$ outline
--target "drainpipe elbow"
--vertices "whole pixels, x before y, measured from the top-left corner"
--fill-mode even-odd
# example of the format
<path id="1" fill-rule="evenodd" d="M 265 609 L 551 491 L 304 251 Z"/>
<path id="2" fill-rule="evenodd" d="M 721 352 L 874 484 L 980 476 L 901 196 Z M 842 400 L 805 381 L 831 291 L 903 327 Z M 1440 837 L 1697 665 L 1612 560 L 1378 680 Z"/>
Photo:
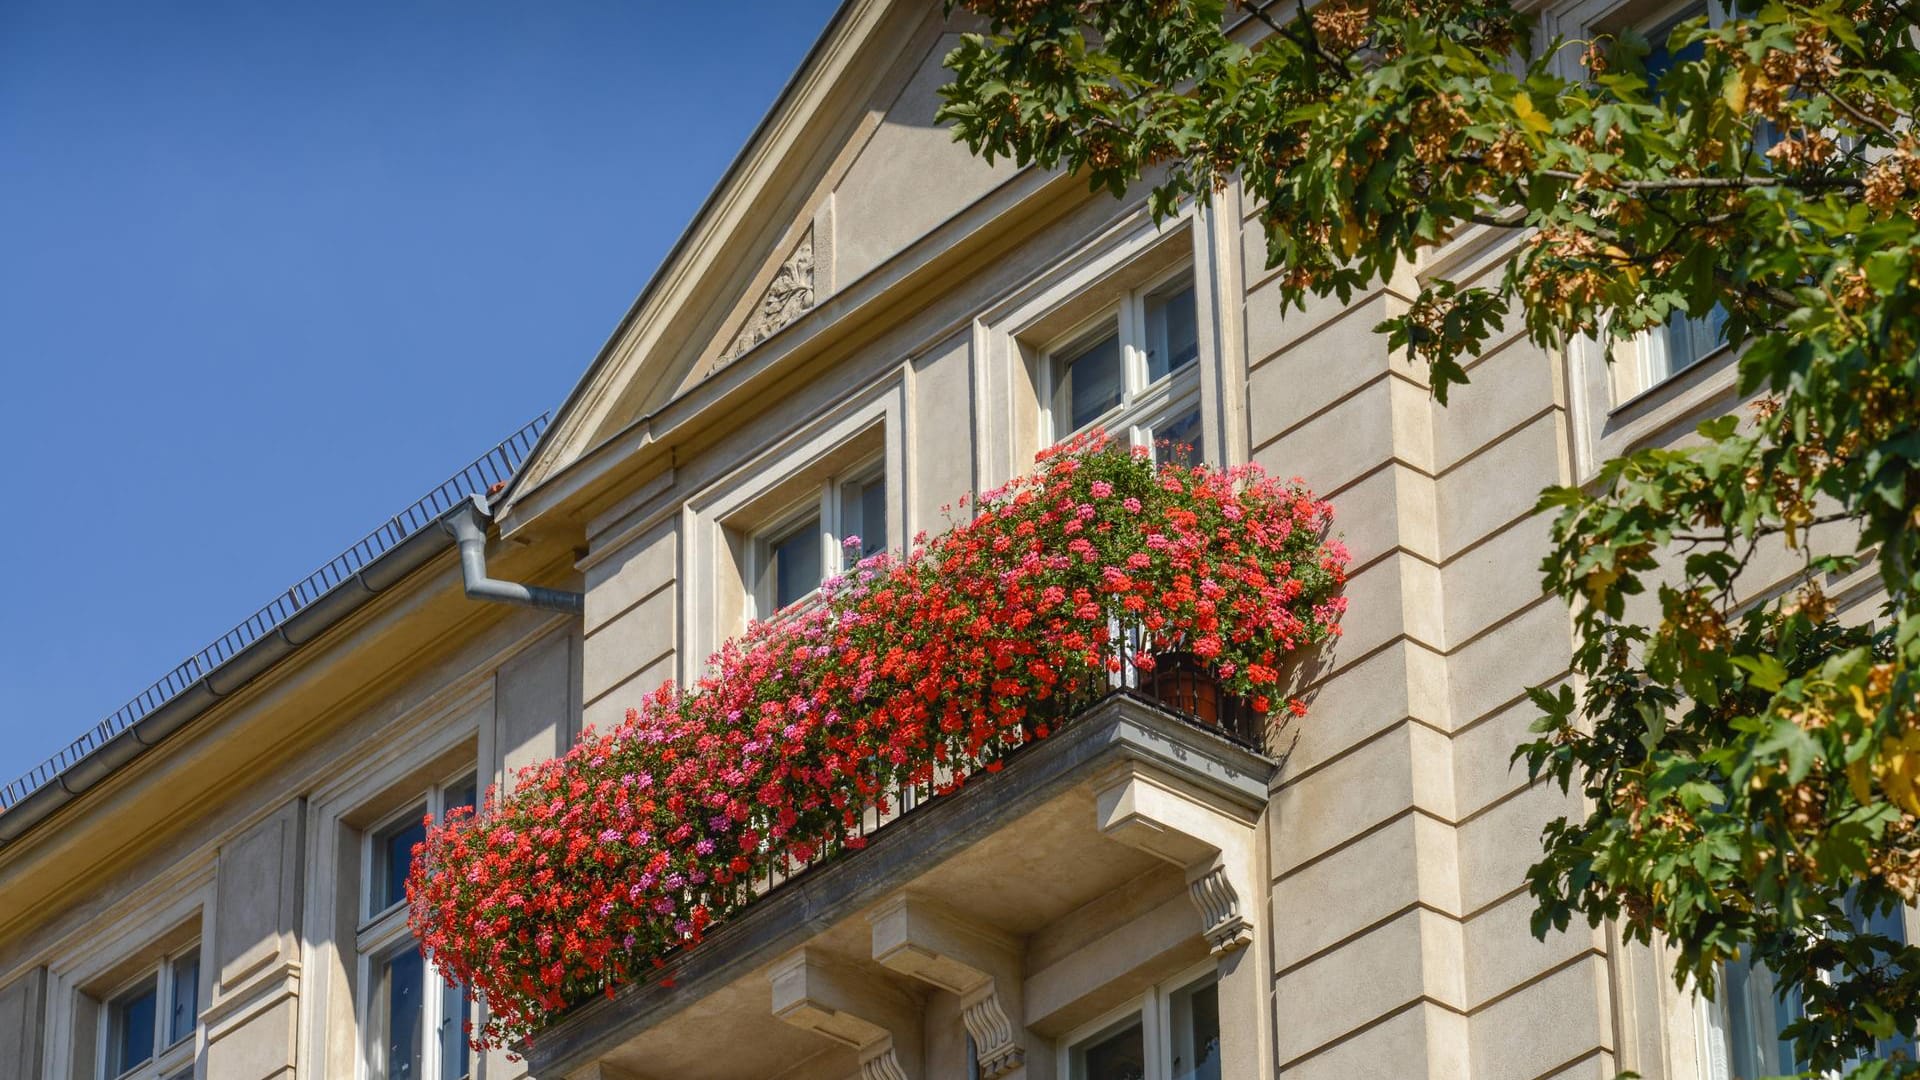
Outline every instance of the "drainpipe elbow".
<path id="1" fill-rule="evenodd" d="M 494 579 L 488 576 L 485 548 L 488 516 L 485 504 L 478 495 L 469 495 L 456 511 L 443 520 L 443 526 L 455 539 L 459 549 L 465 594 L 471 599 L 490 602 L 500 602 L 579 615 L 584 614 L 584 595 L 579 593 Z"/>

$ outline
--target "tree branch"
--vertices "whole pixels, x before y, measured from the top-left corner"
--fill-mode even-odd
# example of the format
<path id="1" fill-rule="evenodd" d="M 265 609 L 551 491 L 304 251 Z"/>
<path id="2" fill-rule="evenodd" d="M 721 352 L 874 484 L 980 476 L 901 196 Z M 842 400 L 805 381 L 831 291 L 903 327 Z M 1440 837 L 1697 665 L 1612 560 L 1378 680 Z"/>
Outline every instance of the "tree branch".
<path id="1" fill-rule="evenodd" d="M 1873 129 L 1888 138 L 1896 138 L 1895 132 L 1888 126 L 1858 108 L 1829 88 L 1822 91 L 1827 98 L 1860 123 Z"/>
<path id="2" fill-rule="evenodd" d="M 1601 178 L 1607 180 L 1609 189 L 1627 191 L 1744 190 L 1780 187 L 1809 190 L 1832 189 L 1858 189 L 1862 183 L 1853 178 L 1811 178 L 1796 180 L 1778 176 L 1766 177 L 1683 177 L 1652 180 L 1609 179 L 1602 174 Z M 1541 169 L 1535 173 L 1549 178 L 1575 182 L 1587 180 L 1591 174 L 1567 170 Z"/>
<path id="3" fill-rule="evenodd" d="M 1854 520 L 1856 515 L 1849 512 L 1838 512 L 1816 517 L 1793 527 L 1794 531 L 1804 531 L 1818 526 Z M 1730 544 L 1733 538 L 1728 535 L 1677 533 L 1671 535 L 1670 541 L 1683 541 L 1691 544 L 1710 543 Z M 1754 539 L 1783 534 L 1789 530 L 1785 523 L 1778 525 L 1762 525 L 1755 528 L 1753 534 Z"/>

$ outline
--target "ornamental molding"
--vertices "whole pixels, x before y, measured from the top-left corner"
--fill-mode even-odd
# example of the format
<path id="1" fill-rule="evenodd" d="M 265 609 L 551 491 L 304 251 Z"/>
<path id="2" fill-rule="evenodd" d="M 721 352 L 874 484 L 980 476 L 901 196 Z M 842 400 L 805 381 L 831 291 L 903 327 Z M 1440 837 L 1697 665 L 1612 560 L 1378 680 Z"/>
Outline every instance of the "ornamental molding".
<path id="1" fill-rule="evenodd" d="M 811 947 L 803 947 L 774 965 L 769 972 L 772 1014 L 782 1021 L 857 1051 L 861 1080 L 919 1080 L 918 1033 L 921 1020 L 917 1006 L 903 995 Z"/>
<path id="2" fill-rule="evenodd" d="M 1252 943 L 1255 928 L 1243 900 L 1256 878 L 1254 820 L 1243 811 L 1140 761 L 1124 763 L 1095 784 L 1098 825 L 1103 834 L 1185 870 L 1190 900 L 1200 916 L 1201 932 L 1214 956 L 1222 956 Z"/>
<path id="3" fill-rule="evenodd" d="M 767 289 L 716 361 L 713 371 L 721 369 L 776 333 L 815 305 L 814 232 L 810 225 L 786 260 L 782 263 Z"/>
<path id="4" fill-rule="evenodd" d="M 1016 1042 L 1014 1028 L 1002 1006 L 992 981 L 962 1003 L 962 1021 L 973 1041 L 979 1066 L 979 1075 L 985 1080 L 995 1080 L 1023 1066 L 1025 1062 L 1025 1049 Z"/>
<path id="5" fill-rule="evenodd" d="M 884 1044 L 862 1058 L 860 1066 L 861 1080 L 909 1080 L 896 1055 L 890 1038 Z"/>
<path id="6" fill-rule="evenodd" d="M 902 893 L 879 904 L 870 916 L 873 957 L 880 964 L 959 998 L 962 1021 L 973 1041 L 982 1080 L 996 1080 L 1026 1063 L 1023 1034 L 1008 1017 L 1009 1006 L 1017 1013 L 1019 1001 L 1003 1002 L 1000 987 L 1010 987 L 1017 995 L 1021 978 L 1019 942 L 1000 931 L 974 923 L 924 897 Z"/>
<path id="7" fill-rule="evenodd" d="M 1217 956 L 1233 951 L 1251 943 L 1253 930 L 1251 925 L 1241 913 L 1240 899 L 1222 865 L 1214 864 L 1201 870 L 1189 880 L 1189 897 L 1201 914 L 1204 927 L 1203 933 L 1209 944 L 1211 953 Z"/>

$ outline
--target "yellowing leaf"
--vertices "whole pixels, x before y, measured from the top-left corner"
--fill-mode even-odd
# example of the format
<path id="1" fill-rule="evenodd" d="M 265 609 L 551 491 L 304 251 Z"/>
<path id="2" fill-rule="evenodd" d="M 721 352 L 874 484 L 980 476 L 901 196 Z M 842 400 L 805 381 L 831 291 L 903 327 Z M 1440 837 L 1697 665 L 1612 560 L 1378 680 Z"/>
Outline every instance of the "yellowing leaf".
<path id="1" fill-rule="evenodd" d="M 1872 791 L 1871 778 L 1871 767 L 1867 756 L 1848 763 L 1846 770 L 1847 777 L 1852 793 L 1857 801 L 1863 804 L 1871 802 Z"/>
<path id="2" fill-rule="evenodd" d="M 1920 734 L 1910 733 L 1896 738 L 1888 738 L 1882 742 L 1882 753 L 1877 773 L 1882 787 L 1894 802 L 1909 813 L 1920 815 L 1920 794 L 1916 793 L 1915 780 L 1920 777 Z"/>
<path id="3" fill-rule="evenodd" d="M 1729 109 L 1736 114 L 1744 114 L 1750 90 L 1745 69 L 1734 71 L 1723 88 L 1722 96 Z"/>
<path id="4" fill-rule="evenodd" d="M 1511 102 L 1515 116 L 1526 128 L 1537 133 L 1547 133 L 1551 128 L 1551 124 L 1535 107 L 1529 95 L 1524 91 L 1517 94 Z"/>
<path id="5" fill-rule="evenodd" d="M 1612 585 L 1620 576 L 1619 571 L 1609 568 L 1600 568 L 1587 573 L 1583 583 L 1585 592 L 1590 603 L 1597 608 L 1603 608 L 1606 596 Z"/>
<path id="6" fill-rule="evenodd" d="M 1858 715 L 1864 720 L 1872 721 L 1877 713 L 1868 704 L 1860 687 L 1854 686 L 1849 688 Z"/>

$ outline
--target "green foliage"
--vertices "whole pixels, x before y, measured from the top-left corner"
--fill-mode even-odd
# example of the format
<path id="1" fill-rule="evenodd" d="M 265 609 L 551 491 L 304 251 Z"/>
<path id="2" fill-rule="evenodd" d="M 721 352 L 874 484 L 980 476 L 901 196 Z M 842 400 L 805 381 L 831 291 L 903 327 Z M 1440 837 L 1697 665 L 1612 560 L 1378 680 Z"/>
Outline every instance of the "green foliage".
<path id="1" fill-rule="evenodd" d="M 1916 9 L 1885 0 L 1737 3 L 1723 18 L 1686 20 L 1662 43 L 1629 32 L 1587 41 L 1546 40 L 1510 2 L 1327 0 L 1298 7 L 1199 0 L 978 0 L 967 5 L 987 23 L 953 50 L 942 116 L 975 153 L 1070 172 L 1117 196 L 1144 184 L 1159 215 L 1238 182 L 1256 207 L 1286 304 L 1353 295 L 1383 278 L 1404 282 L 1415 298 L 1381 326 L 1390 346 L 1426 369 L 1439 400 L 1467 380 L 1465 363 L 1510 328 L 1551 349 L 1588 338 L 1607 351 L 1676 315 L 1722 313 L 1749 412 L 1708 421 L 1684 444 L 1610 459 L 1581 487 L 1545 491 L 1539 509 L 1555 516 L 1544 582 L 1576 610 L 1573 683 L 1534 691 L 1542 716 L 1520 757 L 1534 774 L 1585 794 L 1587 816 L 1553 823 L 1531 880 L 1538 930 L 1615 919 L 1629 939 L 1667 938 L 1678 947 L 1677 980 L 1713 992 L 1716 967 L 1736 955 L 1766 964 L 1808 1004 L 1792 1035 L 1814 1069 L 1856 1068 L 1855 1076 L 1915 1075 L 1912 1061 L 1873 1061 L 1876 1042 L 1920 1024 L 1920 951 L 1850 929 L 1860 914 L 1915 900 L 1920 879 L 1920 333 L 1920 143 L 1912 133 L 1920 76 Z M 1509 257 L 1498 280 L 1470 285 L 1419 270 L 1435 249 L 1480 229 L 1507 235 Z M 1837 611 L 1824 586 L 1874 571 L 1886 600 L 1877 612 Z M 1781 590 L 1752 570 L 1756 557 L 1783 548 L 1795 554 L 1802 576 Z"/>

